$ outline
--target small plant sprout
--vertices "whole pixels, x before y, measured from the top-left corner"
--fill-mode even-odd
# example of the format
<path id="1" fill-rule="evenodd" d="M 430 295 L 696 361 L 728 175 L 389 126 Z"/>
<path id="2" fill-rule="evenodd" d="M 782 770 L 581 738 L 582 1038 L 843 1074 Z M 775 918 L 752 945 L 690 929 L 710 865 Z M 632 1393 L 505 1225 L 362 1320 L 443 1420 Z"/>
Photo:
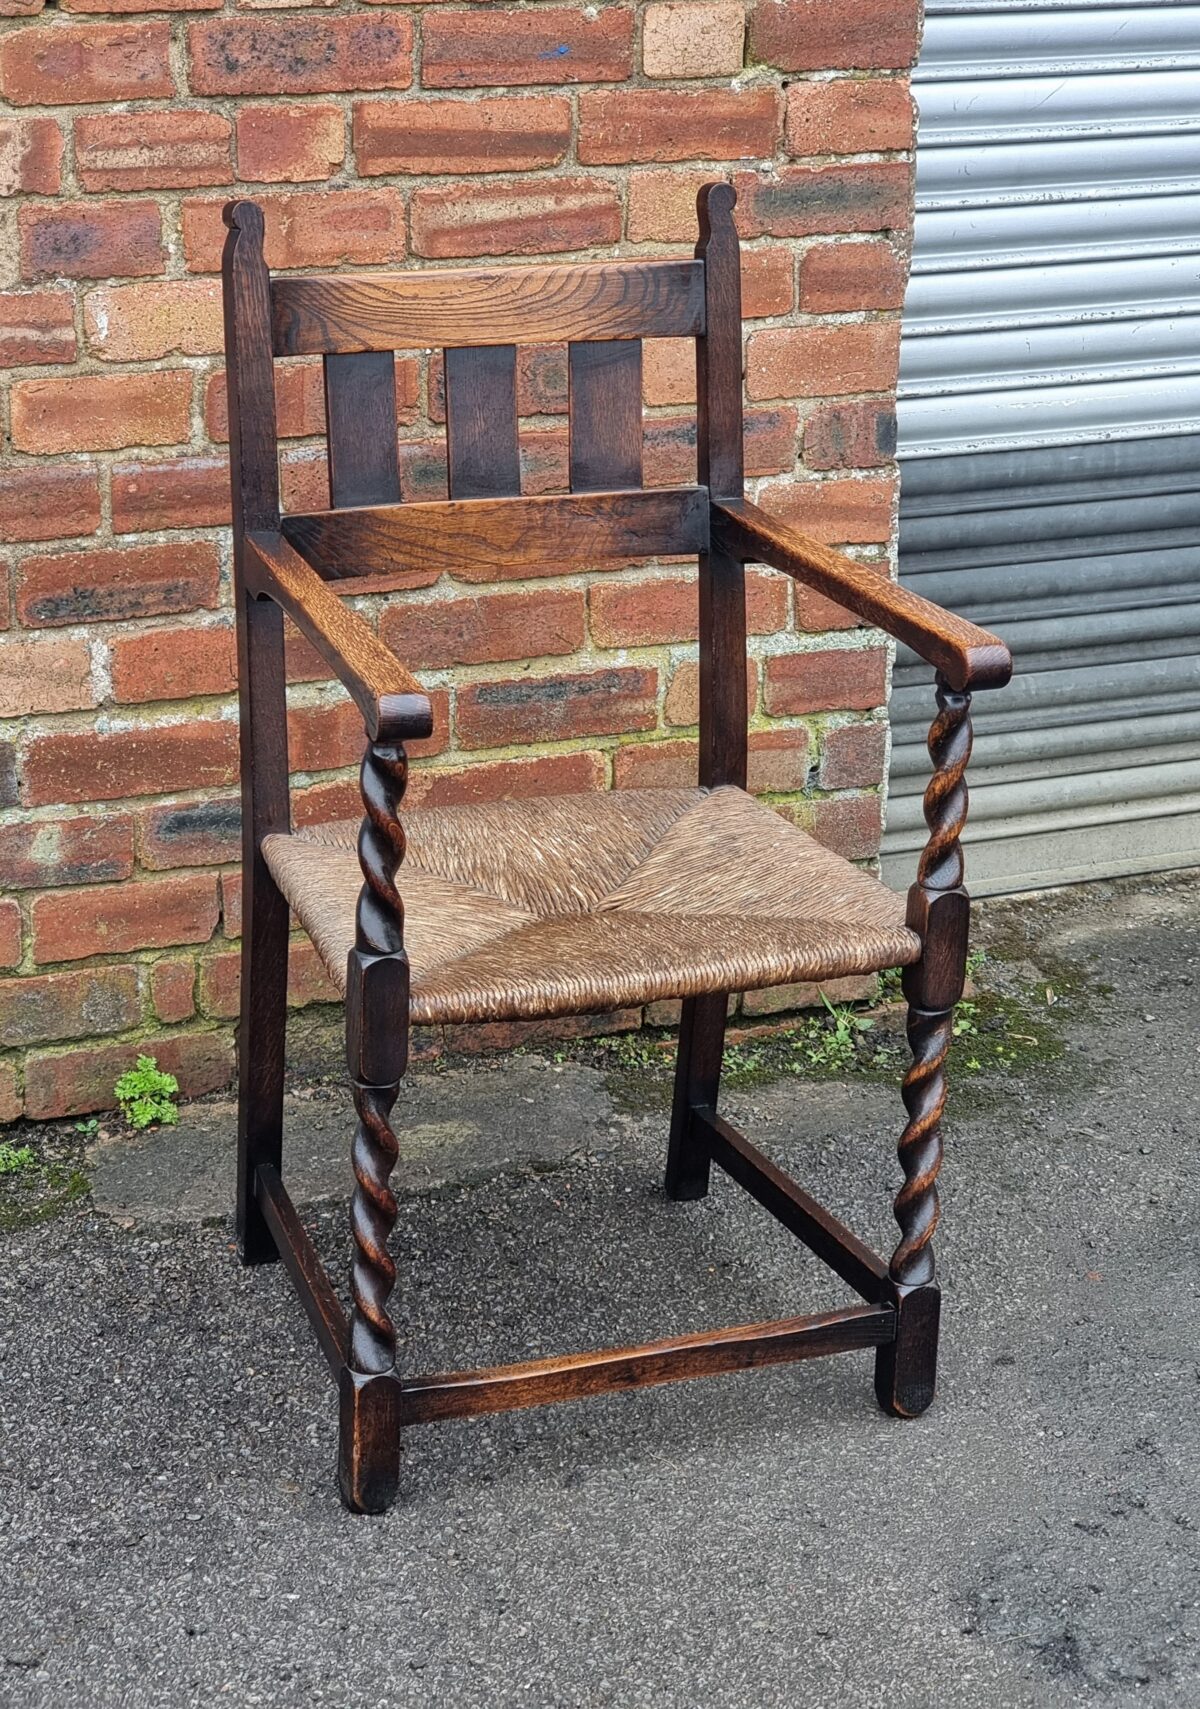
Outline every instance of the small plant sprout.
<path id="1" fill-rule="evenodd" d="M 16 1146 L 6 1141 L 0 1141 L 0 1176 L 17 1174 L 33 1165 L 35 1160 L 33 1151 L 28 1145 Z"/>
<path id="2" fill-rule="evenodd" d="M 178 1081 L 173 1075 L 160 1071 L 155 1058 L 147 1055 L 139 1055 L 135 1068 L 127 1071 L 115 1082 L 114 1093 L 124 1118 L 131 1127 L 139 1131 L 155 1124 L 174 1125 L 178 1120 L 178 1110 L 173 1100 L 178 1092 Z"/>

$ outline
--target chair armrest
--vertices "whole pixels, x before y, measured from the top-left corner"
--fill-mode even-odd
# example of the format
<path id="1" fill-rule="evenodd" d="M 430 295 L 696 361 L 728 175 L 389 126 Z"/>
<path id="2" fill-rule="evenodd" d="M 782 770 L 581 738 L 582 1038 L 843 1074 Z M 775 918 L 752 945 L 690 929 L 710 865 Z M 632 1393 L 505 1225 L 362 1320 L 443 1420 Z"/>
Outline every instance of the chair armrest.
<path id="1" fill-rule="evenodd" d="M 932 664 L 954 690 L 966 691 L 1003 686 L 1013 673 L 1009 649 L 995 635 L 939 607 L 875 571 L 799 533 L 745 499 L 711 500 L 711 544 L 741 561 L 760 562 L 788 574 L 887 632 Z"/>
<path id="2" fill-rule="evenodd" d="M 424 689 L 356 612 L 346 606 L 311 566 L 280 534 L 268 531 L 255 531 L 245 535 L 247 583 L 253 593 L 273 599 L 327 662 L 363 713 L 369 740 L 385 744 L 430 736 L 433 731 L 432 706 Z"/>

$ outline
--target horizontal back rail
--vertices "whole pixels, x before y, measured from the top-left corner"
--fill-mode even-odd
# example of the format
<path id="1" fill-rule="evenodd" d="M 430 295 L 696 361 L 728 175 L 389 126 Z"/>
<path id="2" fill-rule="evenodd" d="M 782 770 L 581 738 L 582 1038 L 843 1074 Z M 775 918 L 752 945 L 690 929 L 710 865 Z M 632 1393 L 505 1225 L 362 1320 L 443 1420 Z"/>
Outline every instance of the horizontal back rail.
<path id="1" fill-rule="evenodd" d="M 409 503 L 284 516 L 283 535 L 325 579 L 333 579 L 417 569 L 447 571 L 467 581 L 492 581 L 498 573 L 538 567 L 580 566 L 611 559 L 694 554 L 707 548 L 709 504 L 706 488 L 682 487 L 600 493 Z"/>
<path id="2" fill-rule="evenodd" d="M 272 337 L 275 356 L 379 350 L 703 335 L 705 328 L 704 263 L 696 260 L 620 262 L 428 271 L 360 277 L 332 276 L 274 277 L 271 282 Z"/>

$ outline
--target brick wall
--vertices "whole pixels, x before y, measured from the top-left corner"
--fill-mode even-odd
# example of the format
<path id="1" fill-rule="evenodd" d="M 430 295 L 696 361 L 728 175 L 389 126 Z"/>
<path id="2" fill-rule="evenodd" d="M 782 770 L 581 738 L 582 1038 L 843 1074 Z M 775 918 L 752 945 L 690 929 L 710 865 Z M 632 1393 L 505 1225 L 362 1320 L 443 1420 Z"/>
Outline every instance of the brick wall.
<path id="1" fill-rule="evenodd" d="M 234 190 L 265 202 L 272 266 L 369 267 L 493 256 L 687 253 L 694 239 L 694 189 L 713 175 L 734 177 L 744 254 L 750 487 L 765 504 L 888 572 L 895 517 L 893 395 L 910 222 L 911 111 L 904 71 L 916 55 L 917 0 L 682 0 L 586 7 L 342 3 L 283 8 L 271 0 L 61 0 L 0 0 L 0 425 L 0 968 L 0 1120 L 101 1108 L 142 1035 L 192 1092 L 230 1077 L 237 978 L 237 762 L 219 287 L 222 201 Z M 671 784 L 693 777 L 696 713 L 695 580 L 675 565 L 485 586 L 428 579 L 363 606 L 431 685 L 439 726 L 416 768 L 410 799 L 443 802 L 494 794 Z M 879 840 L 887 674 L 882 644 L 828 605 L 764 570 L 751 574 L 752 786 L 851 857 L 871 858 Z M 361 723 L 315 659 L 297 644 L 290 655 L 296 817 L 302 822 L 354 813 Z M 694 472 L 690 351 L 666 343 L 646 347 L 647 475 L 666 482 Z M 565 486 L 564 353 L 533 349 L 521 361 L 525 490 Z M 403 480 L 411 496 L 444 491 L 439 362 L 435 355 L 398 358 Z M 320 372 L 298 363 L 278 375 L 286 502 L 324 503 Z M 295 945 L 295 1002 L 328 996 L 311 952 Z M 511 678 L 555 681 L 553 699 L 488 692 Z"/>

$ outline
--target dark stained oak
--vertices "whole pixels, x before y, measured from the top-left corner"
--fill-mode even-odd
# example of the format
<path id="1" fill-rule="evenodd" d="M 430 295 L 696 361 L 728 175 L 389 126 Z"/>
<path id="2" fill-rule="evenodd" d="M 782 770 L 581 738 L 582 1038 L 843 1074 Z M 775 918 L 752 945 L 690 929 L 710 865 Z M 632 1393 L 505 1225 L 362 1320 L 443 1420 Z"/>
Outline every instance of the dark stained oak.
<path id="1" fill-rule="evenodd" d="M 617 261 L 423 271 L 369 277 L 319 276 L 275 278 L 270 284 L 274 354 L 287 355 L 522 343 L 552 343 L 588 339 L 696 336 L 704 330 L 704 284 L 702 267 L 691 261 Z"/>
<path id="2" fill-rule="evenodd" d="M 520 458 L 518 438 L 516 384 L 516 348 L 511 343 L 472 348 L 450 348 L 444 351 L 449 493 L 452 500 L 506 497 L 520 493 Z"/>
<path id="3" fill-rule="evenodd" d="M 326 356 L 324 366 L 331 501 L 334 508 L 399 501 L 400 491 L 394 357 L 391 351 Z"/>
<path id="4" fill-rule="evenodd" d="M 681 1202 L 703 1198 L 709 1190 L 710 1154 L 701 1113 L 717 1106 L 728 1002 L 725 992 L 685 998 L 682 1005 L 664 1187 L 668 1197 Z"/>
<path id="5" fill-rule="evenodd" d="M 575 342 L 569 346 L 569 480 L 572 493 L 641 487 L 643 475 L 642 351 L 641 340 Z"/>
<path id="6" fill-rule="evenodd" d="M 348 1345 L 348 1325 L 346 1316 L 295 1208 L 276 1170 L 271 1165 L 262 1165 L 257 1172 L 256 1189 L 257 1200 L 328 1364 L 336 1380 L 345 1361 Z"/>
<path id="7" fill-rule="evenodd" d="M 439 501 L 285 516 L 281 527 L 286 538 L 325 578 L 336 579 L 377 572 L 386 567 L 446 570 L 463 580 L 491 581 L 499 571 L 546 566 L 592 564 L 606 559 L 689 553 L 702 549 L 707 539 L 708 499 L 699 486 L 626 492 Z"/>

